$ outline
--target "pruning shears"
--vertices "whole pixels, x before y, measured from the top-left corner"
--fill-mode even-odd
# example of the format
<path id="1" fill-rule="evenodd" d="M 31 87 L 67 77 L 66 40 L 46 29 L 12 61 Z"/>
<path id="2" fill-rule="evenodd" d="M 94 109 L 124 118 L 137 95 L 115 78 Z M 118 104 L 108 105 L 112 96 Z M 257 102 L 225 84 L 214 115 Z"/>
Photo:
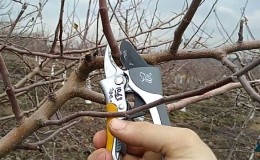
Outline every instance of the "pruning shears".
<path id="1" fill-rule="evenodd" d="M 127 41 L 122 41 L 120 45 L 120 50 L 121 52 L 120 59 L 123 65 L 123 69 L 119 68 L 113 59 L 109 46 L 107 46 L 104 57 L 104 69 L 106 78 L 100 81 L 100 85 L 103 92 L 105 96 L 106 102 L 106 108 L 107 112 L 123 112 L 131 109 L 137 107 L 150 103 L 161 98 L 162 98 L 162 87 L 161 76 L 160 71 L 158 67 L 153 67 L 148 65 L 145 60 L 141 57 L 134 47 Z M 119 160 L 121 153 L 125 154 L 124 153 L 126 149 L 126 145 L 120 142 L 119 140 L 112 136 L 107 128 L 107 141 L 106 148 L 112 152 L 113 160 Z M 154 107 L 149 110 L 154 124 L 165 125 L 171 125 L 165 104 L 163 104 Z M 134 106 L 132 107 L 127 100 L 127 94 L 134 94 Z M 133 115 L 131 119 L 143 117 L 144 113 L 138 113 L 140 114 Z M 111 118 L 106 119 L 108 125 L 111 119 Z M 117 117 L 122 119 L 122 117 Z"/>

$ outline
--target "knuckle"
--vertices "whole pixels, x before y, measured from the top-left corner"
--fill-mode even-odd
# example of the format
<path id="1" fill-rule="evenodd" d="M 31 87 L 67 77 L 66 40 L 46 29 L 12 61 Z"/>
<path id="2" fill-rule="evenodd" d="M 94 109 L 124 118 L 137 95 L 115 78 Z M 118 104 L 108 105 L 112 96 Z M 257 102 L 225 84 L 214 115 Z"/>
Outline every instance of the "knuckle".
<path id="1" fill-rule="evenodd" d="M 185 134 L 189 137 L 193 138 L 197 138 L 198 137 L 197 133 L 192 130 L 188 128 L 183 128 Z"/>
<path id="2" fill-rule="evenodd" d="M 188 146 L 193 146 L 194 144 L 198 144 L 199 141 L 200 143 L 200 139 L 196 132 L 193 131 L 193 130 L 186 128 L 183 129 L 183 134 L 186 136 L 182 136 L 186 138 L 184 140 L 187 142 L 183 144 L 186 144 Z"/>

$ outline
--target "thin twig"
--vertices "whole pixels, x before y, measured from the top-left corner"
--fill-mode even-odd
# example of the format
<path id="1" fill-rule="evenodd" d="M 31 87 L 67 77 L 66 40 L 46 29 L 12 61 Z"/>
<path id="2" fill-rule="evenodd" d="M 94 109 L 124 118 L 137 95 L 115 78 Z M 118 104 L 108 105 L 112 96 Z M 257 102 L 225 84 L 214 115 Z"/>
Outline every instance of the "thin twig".
<path id="1" fill-rule="evenodd" d="M 22 144 L 16 147 L 16 149 L 29 150 L 39 150 L 37 151 L 43 152 L 42 148 L 40 146 L 26 143 L 22 143 Z"/>
<path id="2" fill-rule="evenodd" d="M 233 142 L 227 158 L 227 160 L 230 160 L 232 158 L 233 154 L 234 150 L 235 152 L 235 146 L 236 148 L 237 143 L 239 140 L 239 139 L 243 134 L 244 133 L 247 126 L 250 121 L 250 118 L 254 112 L 255 108 L 253 107 L 249 112 L 244 122 L 241 127 L 240 131 L 236 137 Z"/>
<path id="3" fill-rule="evenodd" d="M 59 28 L 59 32 L 60 30 L 59 35 L 60 50 L 60 54 L 62 58 L 63 56 L 63 43 L 62 39 L 63 27 L 63 18 L 64 6 L 65 0 L 62 0 L 61 3 L 60 15 L 59 20 L 59 25 L 60 23 Z"/>
<path id="4" fill-rule="evenodd" d="M 49 52 L 50 53 L 55 53 L 55 50 L 57 46 L 56 46 L 58 39 L 59 33 L 60 32 L 58 31 L 63 32 L 59 30 L 64 26 L 62 26 L 62 20 L 64 9 L 64 1 L 66 0 L 62 0 L 61 2 L 61 6 L 60 11 L 58 24 L 57 24 L 54 36 L 54 38 L 51 49 Z M 59 56 L 62 57 L 64 56 Z"/>
<path id="5" fill-rule="evenodd" d="M 255 100 L 259 102 L 260 102 L 260 95 L 251 87 L 249 82 L 247 80 L 244 74 L 246 73 L 245 71 L 243 75 L 241 72 L 240 74 L 241 70 L 239 70 L 237 66 L 233 63 L 225 56 L 226 57 L 222 57 L 222 62 L 228 66 L 228 67 L 231 71 L 236 73 L 236 75 L 239 73 L 238 79 L 239 81 L 242 85 L 250 97 Z M 245 67 L 244 66 L 244 70 L 245 68 L 249 69 L 248 71 L 260 64 L 260 57 Z M 250 66 L 251 68 L 247 67 Z M 252 65 L 253 64 L 255 65 Z"/>
<path id="6" fill-rule="evenodd" d="M 5 87 L 5 90 L 11 104 L 13 113 L 14 113 L 18 125 L 22 123 L 24 117 L 23 112 L 20 108 L 15 95 L 13 85 L 12 87 L 11 81 L 9 75 L 9 73 L 3 58 L 1 54 L 1 52 L 5 47 L 8 42 L 8 40 L 12 33 L 16 25 L 20 19 L 27 7 L 27 3 L 24 3 L 21 9 L 21 10 L 15 20 L 12 24 L 6 39 L 5 38 L 4 45 L 1 46 L 0 51 L 0 72 L 2 76 Z"/>
<path id="7" fill-rule="evenodd" d="M 28 91 L 34 88 L 39 86 L 48 85 L 50 84 L 64 81 L 66 79 L 60 78 L 62 79 L 56 79 L 48 81 L 41 81 L 28 86 L 16 89 L 13 90 L 15 94 L 26 91 Z M 5 97 L 7 94 L 0 94 L 0 99 Z"/>
<path id="8" fill-rule="evenodd" d="M 67 125 L 62 127 L 63 128 L 60 128 L 57 130 L 55 132 L 45 139 L 31 144 L 31 145 L 35 145 L 38 146 L 42 145 L 47 142 L 54 138 L 54 137 L 62 131 L 67 129 L 74 125 L 79 123 L 79 121 L 75 121 Z"/>
<path id="9" fill-rule="evenodd" d="M 194 96 L 182 99 L 180 101 L 169 104 L 167 106 L 170 111 L 177 110 L 181 109 L 188 106 L 190 104 L 211 98 L 217 95 L 219 95 L 227 92 L 236 88 L 239 88 L 244 87 L 238 82 L 236 83 L 230 83 L 223 86 L 210 91 L 203 94 L 202 95 Z M 252 83 L 255 87 L 255 85 L 259 85 L 260 80 L 255 80 L 257 81 L 253 81 L 249 82 Z"/>

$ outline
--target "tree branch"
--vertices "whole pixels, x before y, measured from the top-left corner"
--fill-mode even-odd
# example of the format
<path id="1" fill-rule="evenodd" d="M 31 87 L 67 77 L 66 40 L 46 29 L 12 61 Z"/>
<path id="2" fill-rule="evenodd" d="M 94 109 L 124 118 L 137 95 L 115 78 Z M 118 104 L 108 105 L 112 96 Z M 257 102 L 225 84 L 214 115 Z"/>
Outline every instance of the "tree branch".
<path id="1" fill-rule="evenodd" d="M 109 45 L 111 49 L 111 52 L 113 56 L 119 58 L 120 56 L 120 50 L 118 46 L 117 42 L 114 36 L 111 28 L 108 14 L 108 10 L 106 0 L 99 0 L 99 10 L 102 22 L 103 30 L 103 31 L 105 35 Z"/>
<path id="2" fill-rule="evenodd" d="M 56 101 L 52 101 L 48 100 L 37 110 L 28 118 L 25 118 L 24 122 L 19 126 L 14 128 L 10 131 L 5 136 L 0 139 L 0 157 L 2 157 L 12 150 L 16 148 L 21 142 L 34 132 L 40 128 L 40 122 L 50 118 L 52 115 L 56 113 L 59 108 L 67 101 L 72 98 L 75 97 L 76 90 L 79 88 L 85 88 L 85 81 L 78 77 L 75 72 L 72 72 L 70 76 L 64 86 L 62 87 L 55 93 L 56 97 Z"/>
<path id="3" fill-rule="evenodd" d="M 178 110 L 188 106 L 190 104 L 211 98 L 214 96 L 222 94 L 234 89 L 244 87 L 239 83 L 230 83 L 223 86 L 210 91 L 205 93 L 201 95 L 185 98 L 180 100 L 180 101 L 169 104 L 167 106 L 170 111 Z M 249 83 L 254 83 L 254 86 L 259 85 L 260 80 L 255 80 L 257 81 L 252 81 Z"/>
<path id="4" fill-rule="evenodd" d="M 204 87 L 174 95 L 162 98 L 153 102 L 124 112 L 117 112 L 111 113 L 105 112 L 85 111 L 81 111 L 71 115 L 59 120 L 50 120 L 42 121 L 41 127 L 42 126 L 55 125 L 59 125 L 67 122 L 73 119 L 83 116 L 102 117 L 100 118 L 109 117 L 123 117 L 127 118 L 134 114 L 142 111 L 147 110 L 155 106 L 159 105 L 163 103 L 171 102 L 177 100 L 195 96 L 200 96 L 208 92 L 218 88 L 226 85 L 229 83 L 234 82 L 236 76 L 237 77 L 241 76 L 244 74 L 249 71 L 247 66 L 245 67 L 238 72 L 240 73 L 236 72 L 230 76 L 211 84 Z"/>
<path id="5" fill-rule="evenodd" d="M 27 7 L 27 3 L 24 3 L 21 10 L 15 20 L 12 24 L 7 37 L 4 42 L 4 44 L 0 49 L 0 72 L 2 76 L 5 87 L 5 90 L 11 104 L 13 113 L 14 113 L 18 125 L 19 125 L 23 122 L 24 114 L 23 116 L 23 111 L 21 110 L 16 98 L 14 91 L 14 89 L 11 83 L 10 76 L 9 78 L 9 73 L 3 58 L 1 54 L 1 52 L 5 47 L 8 41 L 8 40 L 12 33 L 16 25 L 20 19 Z"/>
<path id="6" fill-rule="evenodd" d="M 62 131 L 67 129 L 74 125 L 79 123 L 80 119 L 79 121 L 75 121 L 69 124 L 64 126 L 61 128 L 60 128 L 57 130 L 55 132 L 45 139 L 34 143 L 32 143 L 29 145 L 36 146 L 40 146 L 54 138 L 54 137 Z"/>
<path id="7" fill-rule="evenodd" d="M 188 10 L 183 18 L 181 22 L 177 28 L 174 33 L 174 38 L 172 44 L 170 48 L 170 52 L 171 54 L 175 54 L 177 52 L 182 40 L 182 36 L 185 31 L 190 23 L 198 8 L 202 0 L 193 0 Z"/>
<path id="8" fill-rule="evenodd" d="M 246 70 L 247 68 L 248 70 L 242 74 L 239 75 L 238 78 L 239 82 L 241 83 L 245 90 L 249 95 L 250 97 L 256 101 L 260 102 L 260 97 L 256 91 L 251 87 L 249 82 L 248 82 L 244 74 L 255 67 L 260 64 L 260 57 L 254 61 L 247 66 Z M 236 74 L 240 73 L 239 71 L 240 71 L 236 65 L 230 61 L 227 57 L 223 57 L 222 60 L 222 62 L 228 66 L 228 67 L 232 72 L 236 72 Z M 250 66 L 252 67 L 252 68 L 247 67 Z M 253 64 L 255 65 L 252 65 Z"/>

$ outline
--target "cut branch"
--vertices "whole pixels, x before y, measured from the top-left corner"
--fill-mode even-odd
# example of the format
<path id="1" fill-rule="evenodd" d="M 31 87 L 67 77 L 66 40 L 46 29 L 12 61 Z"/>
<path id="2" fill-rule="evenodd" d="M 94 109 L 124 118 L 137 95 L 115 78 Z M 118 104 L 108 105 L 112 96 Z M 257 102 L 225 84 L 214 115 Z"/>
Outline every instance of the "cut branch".
<path id="1" fill-rule="evenodd" d="M 238 35 L 238 41 L 239 43 L 243 41 L 243 29 L 244 23 L 244 19 L 241 19 L 240 21 L 240 25 Z"/>

